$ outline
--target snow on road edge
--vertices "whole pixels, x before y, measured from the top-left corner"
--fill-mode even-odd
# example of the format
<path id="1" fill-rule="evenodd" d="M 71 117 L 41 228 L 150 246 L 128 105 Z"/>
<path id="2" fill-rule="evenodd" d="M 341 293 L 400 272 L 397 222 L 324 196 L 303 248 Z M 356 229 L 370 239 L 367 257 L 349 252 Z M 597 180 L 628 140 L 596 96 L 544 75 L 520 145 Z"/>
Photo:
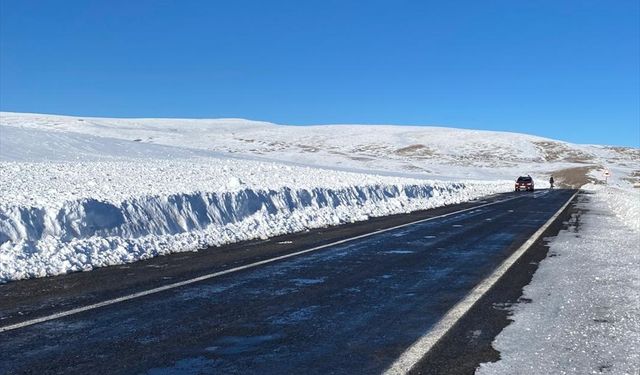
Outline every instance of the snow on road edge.
<path id="1" fill-rule="evenodd" d="M 512 374 L 637 374 L 640 370 L 640 283 L 640 254 L 638 247 L 640 232 L 638 225 L 640 206 L 640 195 L 637 191 L 591 185 L 586 187 L 591 194 L 577 206 L 584 211 L 579 218 L 573 218 L 570 228 L 561 232 L 550 243 L 549 257 L 542 261 L 530 284 L 524 288 L 523 296 L 531 303 L 518 303 L 513 308 L 512 323 L 497 336 L 493 344 L 502 357 L 498 362 L 482 364 L 476 373 L 481 375 Z"/>

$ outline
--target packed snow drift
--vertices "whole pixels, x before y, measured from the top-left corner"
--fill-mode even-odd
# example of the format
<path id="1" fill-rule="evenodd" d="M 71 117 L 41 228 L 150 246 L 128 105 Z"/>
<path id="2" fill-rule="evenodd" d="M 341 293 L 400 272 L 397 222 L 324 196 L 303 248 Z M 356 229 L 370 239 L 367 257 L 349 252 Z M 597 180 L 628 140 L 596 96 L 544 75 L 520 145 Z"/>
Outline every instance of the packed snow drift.
<path id="1" fill-rule="evenodd" d="M 148 119 L 105 119 L 7 113 L 0 113 L 0 282 L 51 275 L 134 261 L 172 252 L 187 251 L 233 242 L 276 235 L 461 202 L 487 195 L 512 190 L 514 178 L 521 174 L 532 174 L 539 188 L 553 171 L 587 166 L 594 180 L 606 162 L 620 181 L 634 173 L 635 150 L 573 145 L 526 135 L 428 127 L 364 126 L 330 126 L 296 127 L 234 119 L 210 120 Z"/>
<path id="2" fill-rule="evenodd" d="M 0 205 L 0 280 L 9 280 L 50 275 L 100 266 L 119 264 L 177 251 L 186 251 L 259 237 L 263 238 L 313 228 L 367 219 L 368 217 L 400 213 L 460 202 L 504 190 L 500 183 L 458 183 L 375 176 L 248 161 L 209 158 L 182 160 L 125 161 L 24 163 L 4 162 L 0 171 L 0 179 L 5 182 Z"/>

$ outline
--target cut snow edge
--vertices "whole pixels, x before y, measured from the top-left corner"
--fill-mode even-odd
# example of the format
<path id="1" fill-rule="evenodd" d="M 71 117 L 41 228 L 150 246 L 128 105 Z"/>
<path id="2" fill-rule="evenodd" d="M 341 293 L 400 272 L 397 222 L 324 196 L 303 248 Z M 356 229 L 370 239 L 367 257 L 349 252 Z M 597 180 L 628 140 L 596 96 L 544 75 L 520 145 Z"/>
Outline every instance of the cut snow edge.
<path id="1" fill-rule="evenodd" d="M 365 220 L 369 218 L 409 212 L 462 202 L 503 191 L 511 185 L 502 182 L 488 183 L 431 182 L 411 184 L 367 184 L 334 188 L 319 187 L 311 188 L 243 189 L 231 192 L 199 192 L 152 196 L 134 197 L 115 203 L 88 198 L 65 202 L 61 208 L 44 208 L 20 206 L 4 206 L 0 212 L 0 282 L 56 275 L 74 271 L 83 271 L 105 266 L 122 264 L 175 252 L 190 251 L 247 240 L 269 237 L 332 225 Z"/>

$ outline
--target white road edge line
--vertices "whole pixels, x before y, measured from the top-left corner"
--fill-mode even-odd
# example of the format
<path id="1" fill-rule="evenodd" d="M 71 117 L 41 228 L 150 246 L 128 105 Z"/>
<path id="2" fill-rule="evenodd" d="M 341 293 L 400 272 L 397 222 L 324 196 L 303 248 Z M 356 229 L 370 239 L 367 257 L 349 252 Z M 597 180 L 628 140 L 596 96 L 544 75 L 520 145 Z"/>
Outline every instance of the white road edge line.
<path id="1" fill-rule="evenodd" d="M 483 295 L 491 289 L 494 285 L 542 235 L 547 228 L 552 224 L 573 200 L 579 191 L 576 191 L 560 209 L 541 227 L 491 274 L 469 292 L 466 297 L 451 308 L 425 335 L 420 338 L 405 351 L 384 373 L 384 375 L 392 375 L 407 374 L 447 333 L 456 323 L 460 319 L 481 299 Z"/>
<path id="2" fill-rule="evenodd" d="M 0 333 L 25 327 L 99 308 L 157 293 L 195 283 L 228 274 L 293 257 L 307 253 L 357 240 L 404 227 L 444 217 L 450 216 L 464 212 L 521 198 L 526 196 L 518 196 L 456 211 L 387 228 L 345 239 L 288 254 L 225 270 L 205 275 L 191 279 L 166 285 L 116 298 L 85 306 L 72 309 L 6 326 L 0 327 Z"/>

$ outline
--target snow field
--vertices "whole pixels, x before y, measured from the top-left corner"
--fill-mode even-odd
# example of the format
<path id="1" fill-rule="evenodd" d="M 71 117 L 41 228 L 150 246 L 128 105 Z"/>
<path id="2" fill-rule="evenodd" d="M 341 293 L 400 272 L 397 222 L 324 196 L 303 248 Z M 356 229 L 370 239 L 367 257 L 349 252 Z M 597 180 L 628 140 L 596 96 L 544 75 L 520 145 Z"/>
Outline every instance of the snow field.
<path id="1" fill-rule="evenodd" d="M 39 161 L 44 156 L 51 160 L 104 157 L 115 154 L 119 156 L 164 158 L 168 155 L 199 155 L 215 153 L 219 156 L 247 158 L 276 161 L 284 163 L 377 174 L 456 181 L 462 179 L 494 180 L 513 179 L 520 175 L 530 174 L 541 188 L 550 174 L 561 169 L 594 165 L 617 169 L 615 176 L 623 177 L 640 168 L 638 164 L 639 150 L 615 150 L 610 147 L 593 145 L 578 145 L 525 134 L 458 129 L 430 126 L 344 125 L 291 126 L 239 119 L 123 119 L 80 117 L 0 112 L 0 131 L 8 141 L 0 149 L 0 159 L 11 161 Z M 62 143 L 71 147 L 58 147 Z"/>

